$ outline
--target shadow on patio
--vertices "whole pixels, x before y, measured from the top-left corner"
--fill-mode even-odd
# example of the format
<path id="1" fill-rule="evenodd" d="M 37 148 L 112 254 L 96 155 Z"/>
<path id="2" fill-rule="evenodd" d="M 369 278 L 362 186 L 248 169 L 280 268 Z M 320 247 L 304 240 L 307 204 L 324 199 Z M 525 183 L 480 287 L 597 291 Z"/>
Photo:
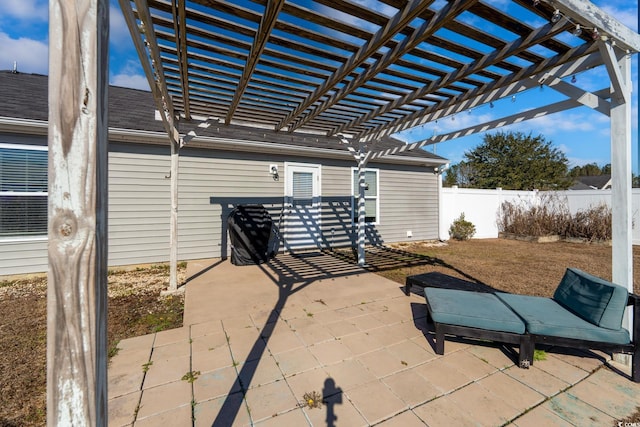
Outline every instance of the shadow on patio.
<path id="1" fill-rule="evenodd" d="M 363 269 L 376 273 L 396 270 L 417 268 L 421 271 L 426 270 L 419 267 L 430 267 L 443 269 L 462 278 L 452 276 L 436 271 L 421 274 L 421 282 L 434 287 L 443 287 L 484 292 L 492 292 L 496 290 L 462 270 L 438 258 L 381 245 L 366 247 L 366 265 Z M 326 250 L 325 253 L 351 264 L 357 264 L 357 254 L 354 250 L 344 249 Z M 419 295 L 423 295 L 421 288 L 414 287 L 411 291 Z"/>
<path id="2" fill-rule="evenodd" d="M 423 299 L 415 293 L 406 298 L 399 284 L 358 267 L 339 254 L 305 253 L 280 256 L 266 264 L 240 267 L 218 260 L 189 262 L 185 302 L 184 327 L 125 341 L 109 369 L 110 425 L 160 425 L 233 426 L 237 425 L 282 426 L 377 425 L 393 420 L 401 425 L 449 425 L 453 423 L 478 423 L 499 426 L 514 420 L 542 422 L 550 417 L 559 422 L 559 415 L 553 412 L 554 405 L 569 402 L 560 392 L 578 383 L 593 387 L 589 381 L 598 374 L 597 387 L 633 389 L 632 383 L 603 369 L 590 376 L 603 362 L 583 355 L 554 354 L 528 371 L 519 369 L 499 345 L 464 341 L 448 341 L 446 356 L 436 356 L 430 342 Z M 400 265 L 442 265 L 441 261 L 386 248 L 373 248 L 368 252 L 369 269 L 393 268 Z M 590 409 L 575 415 L 574 422 L 607 422 L 620 417 L 610 408 Z"/>

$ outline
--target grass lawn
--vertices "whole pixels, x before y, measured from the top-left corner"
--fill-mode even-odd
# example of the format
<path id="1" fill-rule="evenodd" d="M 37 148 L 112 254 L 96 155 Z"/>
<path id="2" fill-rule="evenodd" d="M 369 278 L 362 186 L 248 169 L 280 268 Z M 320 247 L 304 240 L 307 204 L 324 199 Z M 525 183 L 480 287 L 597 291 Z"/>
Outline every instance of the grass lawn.
<path id="1" fill-rule="evenodd" d="M 542 244 L 500 239 L 484 239 L 460 242 L 452 241 L 445 245 L 437 246 L 423 244 L 395 245 L 400 250 L 395 258 L 368 256 L 369 267 L 379 274 L 403 284 L 407 275 L 429 272 L 439 272 L 467 280 L 479 282 L 504 291 L 524 294 L 546 296 L 551 295 L 567 267 L 576 267 L 606 279 L 611 280 L 611 248 L 606 246 L 560 242 Z M 46 276 L 35 276 L 18 280 L 0 281 L 0 349 L 0 427 L 19 426 L 41 426 L 46 424 Z M 168 270 L 164 265 L 130 271 L 111 272 L 109 276 L 108 335 L 110 349 L 114 349 L 119 340 L 152 332 L 181 326 L 184 302 L 182 297 L 161 297 L 160 292 L 168 284 Z M 640 248 L 634 248 L 634 274 L 635 292 L 640 294 Z M 627 422 L 640 422 L 640 413 L 635 413 Z"/>

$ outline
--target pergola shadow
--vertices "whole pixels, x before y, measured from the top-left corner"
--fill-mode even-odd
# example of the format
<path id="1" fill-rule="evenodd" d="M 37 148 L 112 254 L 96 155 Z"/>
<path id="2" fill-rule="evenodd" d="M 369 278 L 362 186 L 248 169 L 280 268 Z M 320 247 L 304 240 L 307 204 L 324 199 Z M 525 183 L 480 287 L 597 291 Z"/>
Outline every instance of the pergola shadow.
<path id="1" fill-rule="evenodd" d="M 230 388 L 218 414 L 211 425 L 217 427 L 227 426 L 232 424 L 246 400 L 237 398 L 232 392 L 239 389 L 245 397 L 259 364 L 248 362 L 262 359 L 267 351 L 267 345 L 280 318 L 280 314 L 285 307 L 289 297 L 320 280 L 343 277 L 366 273 L 367 271 L 356 265 L 347 263 L 340 259 L 318 252 L 305 252 L 296 254 L 282 254 L 266 263 L 258 265 L 261 270 L 278 288 L 278 296 L 277 300 L 260 329 L 260 333 L 239 370 L 234 383 Z M 328 377 L 325 382 L 322 394 L 327 408 L 327 421 L 332 418 L 334 405 L 339 404 L 343 400 L 337 398 L 342 391 L 335 383 L 332 378 Z"/>
<path id="2" fill-rule="evenodd" d="M 466 279 L 462 279 L 437 272 L 427 273 L 431 280 L 441 286 L 487 291 L 495 290 L 461 270 L 437 258 L 426 256 L 380 245 L 367 248 L 367 266 L 361 267 L 357 265 L 357 253 L 350 250 L 330 250 L 282 254 L 264 264 L 257 265 L 260 269 L 278 289 L 278 298 L 260 329 L 260 333 L 242 366 L 239 368 L 235 383 L 231 386 L 219 412 L 211 425 L 216 427 L 228 425 L 233 422 L 241 409 L 244 401 L 231 394 L 232 390 L 241 390 L 244 395 L 248 391 L 257 368 L 257 364 L 247 362 L 259 360 L 265 356 L 269 340 L 290 297 L 318 281 L 389 270 L 405 267 L 434 266 L 447 268 Z M 323 389 L 323 399 L 327 399 L 327 409 L 337 402 L 341 391 L 339 387 L 332 387 L 333 392 L 329 395 Z M 429 334 L 425 329 L 425 337 Z M 328 377 L 327 381 L 333 380 Z"/>
<path id="3" fill-rule="evenodd" d="M 366 248 L 366 257 L 367 265 L 362 267 L 371 272 L 382 272 L 405 268 L 430 267 L 446 269 L 465 279 L 434 271 L 423 274 L 429 282 L 429 286 L 443 287 L 488 292 L 497 290 L 460 269 L 446 262 L 439 258 L 407 251 L 383 245 L 374 245 Z M 346 250 L 336 249 L 323 252 L 348 263 L 357 263 L 357 253 L 352 250 Z"/>

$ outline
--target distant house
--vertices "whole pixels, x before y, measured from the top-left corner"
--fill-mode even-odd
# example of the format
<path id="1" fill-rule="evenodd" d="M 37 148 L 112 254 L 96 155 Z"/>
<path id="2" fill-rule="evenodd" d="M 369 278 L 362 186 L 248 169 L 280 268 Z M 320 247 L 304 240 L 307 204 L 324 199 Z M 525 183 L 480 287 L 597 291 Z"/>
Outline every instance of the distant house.
<path id="1" fill-rule="evenodd" d="M 348 246 L 355 242 L 354 207 L 355 161 L 352 154 L 336 139 L 311 134 L 300 136 L 247 127 L 229 127 L 212 125 L 180 151 L 179 200 L 179 259 L 226 257 L 228 243 L 226 226 L 227 216 L 235 204 L 258 203 L 265 205 L 281 230 L 282 248 L 286 250 Z M 169 145 L 165 131 L 155 116 L 153 99 L 149 92 L 115 87 L 109 87 L 109 266 L 167 261 L 169 256 Z M 47 128 L 48 102 L 47 76 L 0 71 L 0 190 L 0 275 L 47 271 Z M 438 177 L 435 171 L 448 160 L 421 150 L 374 160 L 367 166 L 366 177 L 367 240 L 372 243 L 433 239 L 438 237 Z M 389 138 L 375 146 L 382 148 L 398 146 L 402 142 Z M 182 122 L 180 131 L 185 133 L 193 126 Z"/>
<path id="2" fill-rule="evenodd" d="M 603 190 L 611 188 L 611 175 L 607 174 L 602 175 L 586 176 L 580 176 L 575 179 L 573 184 L 568 190 Z"/>

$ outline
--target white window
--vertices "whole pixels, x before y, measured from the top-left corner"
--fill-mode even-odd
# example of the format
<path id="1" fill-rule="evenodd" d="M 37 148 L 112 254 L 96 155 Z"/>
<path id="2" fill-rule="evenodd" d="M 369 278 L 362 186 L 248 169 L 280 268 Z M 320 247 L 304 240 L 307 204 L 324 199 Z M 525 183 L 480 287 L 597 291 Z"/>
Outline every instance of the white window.
<path id="1" fill-rule="evenodd" d="M 47 236 L 47 211 L 48 197 L 47 168 L 48 156 L 47 147 L 12 144 L 0 143 L 0 237 Z"/>
<path id="2" fill-rule="evenodd" d="M 379 209 L 379 169 L 365 169 L 365 222 L 374 224 L 378 224 L 380 222 Z M 358 172 L 357 168 L 352 168 L 352 193 L 354 197 L 353 212 L 353 218 L 354 222 L 357 222 L 358 212 L 358 199 L 359 195 L 358 188 Z"/>

